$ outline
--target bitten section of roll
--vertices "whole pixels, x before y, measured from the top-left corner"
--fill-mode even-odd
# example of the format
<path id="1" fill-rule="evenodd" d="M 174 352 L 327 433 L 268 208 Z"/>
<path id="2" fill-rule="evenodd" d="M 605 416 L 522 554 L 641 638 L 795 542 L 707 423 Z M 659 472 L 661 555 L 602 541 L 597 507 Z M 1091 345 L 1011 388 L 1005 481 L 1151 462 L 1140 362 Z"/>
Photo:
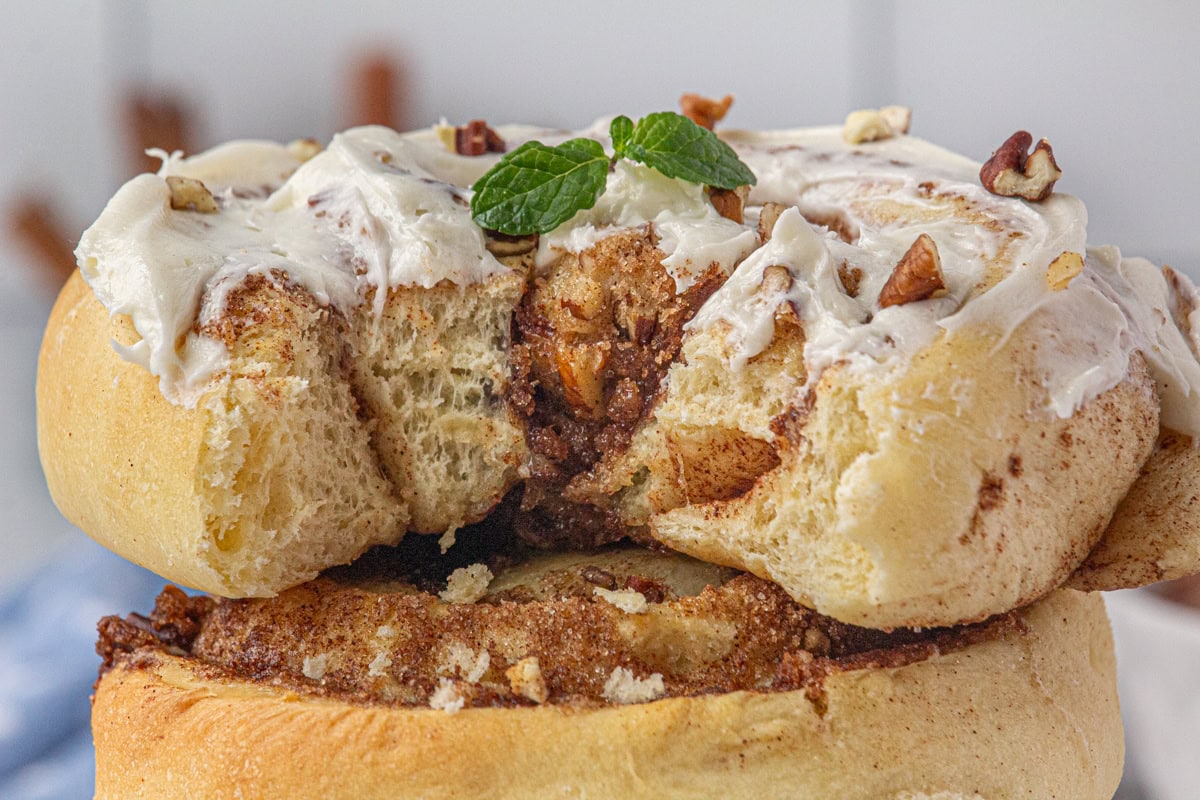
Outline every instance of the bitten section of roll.
<path id="1" fill-rule="evenodd" d="M 382 320 L 368 320 L 364 310 L 347 318 L 303 291 L 254 276 L 229 294 L 225 316 L 204 331 L 211 341 L 223 341 L 231 353 L 228 367 L 208 383 L 192 408 L 167 402 L 152 374 L 121 358 L 111 345 L 138 341 L 127 316 L 110 316 L 77 275 L 66 285 L 52 314 L 38 365 L 39 445 L 51 494 L 66 517 L 113 551 L 182 584 L 228 596 L 266 596 L 309 579 L 331 565 L 348 562 L 373 545 L 397 543 L 407 530 L 442 530 L 482 519 L 517 479 L 525 448 L 522 437 L 499 393 L 504 385 L 508 320 L 523 285 L 519 275 L 468 288 L 436 287 L 399 293 L 386 303 Z"/>
<path id="2" fill-rule="evenodd" d="M 389 706 L 312 696 L 261 682 L 231 681 L 163 651 L 142 659 L 124 659 L 101 678 L 94 698 L 93 729 L 97 751 L 97 797 L 257 796 L 302 798 L 389 797 L 521 798 L 535 796 L 662 798 L 711 797 L 715 786 L 729 796 L 872 799 L 918 796 L 1109 798 L 1119 780 L 1123 755 L 1111 639 L 1100 599 L 1062 590 L 1018 614 L 1021 624 L 992 639 L 901 666 L 833 672 L 809 690 L 771 692 L 735 691 L 596 708 L 554 705 L 447 710 Z"/>

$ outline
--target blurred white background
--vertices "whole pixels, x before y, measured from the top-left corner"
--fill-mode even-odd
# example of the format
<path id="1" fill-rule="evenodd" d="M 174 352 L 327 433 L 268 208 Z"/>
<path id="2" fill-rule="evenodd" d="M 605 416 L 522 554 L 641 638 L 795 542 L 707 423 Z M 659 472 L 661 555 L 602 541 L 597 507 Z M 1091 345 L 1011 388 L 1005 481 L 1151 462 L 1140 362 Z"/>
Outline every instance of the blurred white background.
<path id="1" fill-rule="evenodd" d="M 56 282 L 9 224 L 22 197 L 47 197 L 58 215 L 60 244 L 70 247 L 129 173 L 129 143 L 122 108 L 131 87 L 168 92 L 186 105 L 197 149 L 230 138 L 328 136 L 352 120 L 353 69 L 366 53 L 383 54 L 404 68 L 395 98 L 402 121 L 412 126 L 474 118 L 578 127 L 605 113 L 637 114 L 674 107 L 681 91 L 737 95 L 728 126 L 781 127 L 840 122 L 850 109 L 896 102 L 914 107 L 914 133 L 982 160 L 1018 127 L 1051 140 L 1065 175 L 1057 188 L 1084 197 L 1091 213 L 1089 241 L 1113 244 L 1200 277 L 1200 149 L 1200 3 L 1018 2 L 1001 5 L 880 0 L 828 3 L 609 0 L 605 3 L 517 0 L 504 3 L 318 2 L 214 0 L 202 3 L 45 0 L 6 7 L 0 34 L 0 269 L 0 413 L 9 425 L 0 456 L 0 588 L 81 539 L 56 513 L 43 486 L 36 456 L 33 405 L 35 352 Z"/>

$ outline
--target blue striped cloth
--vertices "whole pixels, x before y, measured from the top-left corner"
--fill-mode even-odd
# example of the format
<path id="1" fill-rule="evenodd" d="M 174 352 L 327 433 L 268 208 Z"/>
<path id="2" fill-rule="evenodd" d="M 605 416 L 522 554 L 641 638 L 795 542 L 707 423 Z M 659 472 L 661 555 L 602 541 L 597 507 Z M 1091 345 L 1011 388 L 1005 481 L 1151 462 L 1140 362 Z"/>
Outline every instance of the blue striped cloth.
<path id="1" fill-rule="evenodd" d="M 91 798 L 94 768 L 89 725 L 91 690 L 100 660 L 95 651 L 96 623 L 103 615 L 148 612 L 164 583 L 163 579 L 106 551 L 80 534 L 73 546 L 49 564 L 14 584 L 0 588 L 0 799 L 15 800 Z"/>

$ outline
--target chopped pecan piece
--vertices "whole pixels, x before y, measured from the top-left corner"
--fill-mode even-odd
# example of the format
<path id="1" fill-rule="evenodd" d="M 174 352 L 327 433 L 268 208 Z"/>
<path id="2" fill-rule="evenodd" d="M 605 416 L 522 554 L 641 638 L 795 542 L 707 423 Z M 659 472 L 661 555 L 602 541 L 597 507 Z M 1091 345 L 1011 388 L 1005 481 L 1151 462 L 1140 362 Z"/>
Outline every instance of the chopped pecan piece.
<path id="1" fill-rule="evenodd" d="M 765 293 L 784 293 L 792 287 L 793 281 L 790 271 L 786 267 L 779 265 L 771 265 L 764 268 L 761 285 L 761 291 Z"/>
<path id="2" fill-rule="evenodd" d="M 604 378 L 602 372 L 608 361 L 610 349 L 606 341 L 598 344 L 560 345 L 556 352 L 556 366 L 563 385 L 565 398 L 569 405 L 583 416 L 592 417 L 600 415 L 604 407 Z"/>
<path id="3" fill-rule="evenodd" d="M 842 211 L 838 209 L 824 209 L 820 210 L 809 208 L 803 214 L 806 220 L 811 224 L 823 227 L 833 232 L 844 242 L 853 244 L 858 241 L 860 234 L 858 226 Z"/>
<path id="4" fill-rule="evenodd" d="M 698 125 L 712 131 L 715 124 L 723 119 L 734 101 L 733 95 L 726 95 L 720 100 L 715 100 L 697 94 L 685 93 L 680 97 L 680 105 L 682 114 L 690 119 Z"/>
<path id="5" fill-rule="evenodd" d="M 593 565 L 590 565 L 583 568 L 581 575 L 583 579 L 589 583 L 611 591 L 617 589 L 618 584 L 616 578 L 609 572 Z"/>
<path id="6" fill-rule="evenodd" d="M 1025 131 L 1018 131 L 1009 137 L 981 168 L 980 179 L 983 186 L 993 194 L 1011 197 L 1018 196 L 1030 201 L 1043 201 L 1052 193 L 1055 183 L 1063 174 L 1056 162 L 1050 145 L 1046 139 L 1041 139 L 1030 155 L 1029 150 L 1032 143 L 1032 135 Z"/>
<path id="7" fill-rule="evenodd" d="M 731 190 L 710 188 L 708 192 L 710 201 L 720 215 L 741 225 L 744 220 L 743 214 L 745 201 L 748 196 L 748 186 L 744 186 Z"/>
<path id="8" fill-rule="evenodd" d="M 600 283 L 583 271 L 573 271 L 555 285 L 559 305 L 566 310 L 574 320 L 597 324 L 575 329 L 582 333 L 593 333 L 602 321 L 601 316 L 610 309 L 609 299 L 605 288 Z M 567 321 L 559 316 L 557 327 L 564 330 L 568 329 Z"/>
<path id="9" fill-rule="evenodd" d="M 617 318 L 617 324 L 630 340 L 641 346 L 645 346 L 651 342 L 657 327 L 657 316 L 645 314 L 628 313 Z"/>
<path id="10" fill-rule="evenodd" d="M 171 208 L 175 210 L 189 210 L 201 213 L 215 213 L 220 209 L 214 196 L 200 180 L 178 176 L 168 176 L 165 180 L 170 191 L 171 201 Z"/>
<path id="11" fill-rule="evenodd" d="M 767 202 L 763 204 L 760 213 L 757 228 L 759 239 L 764 244 L 770 239 L 776 222 L 786 208 L 783 204 L 772 202 Z"/>
<path id="12" fill-rule="evenodd" d="M 506 151 L 506 143 L 496 132 L 487 125 L 486 120 L 471 120 L 467 125 L 457 127 L 454 132 L 454 146 L 455 152 L 461 155 L 476 156 L 491 152 L 502 153 Z"/>
<path id="13" fill-rule="evenodd" d="M 624 588 L 636 591 L 643 595 L 649 603 L 661 603 L 668 597 L 668 590 L 665 584 L 652 578 L 641 576 L 631 575 L 626 579 Z"/>
<path id="14" fill-rule="evenodd" d="M 926 299 L 945 288 L 940 262 L 940 258 L 935 242 L 926 234 L 921 234 L 897 264 L 881 291 L 878 300 L 879 307 L 883 308 Z"/>
<path id="15" fill-rule="evenodd" d="M 838 277 L 846 294 L 851 297 L 857 297 L 859 292 L 863 273 L 859 267 L 851 266 L 848 261 L 843 260 L 838 268 Z"/>

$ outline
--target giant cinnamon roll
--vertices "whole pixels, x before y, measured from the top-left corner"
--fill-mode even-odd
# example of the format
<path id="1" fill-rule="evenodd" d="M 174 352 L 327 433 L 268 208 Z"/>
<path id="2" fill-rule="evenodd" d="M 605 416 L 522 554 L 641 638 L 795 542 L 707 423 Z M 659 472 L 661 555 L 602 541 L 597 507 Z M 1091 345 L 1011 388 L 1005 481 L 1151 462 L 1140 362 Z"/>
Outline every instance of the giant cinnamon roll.
<path id="1" fill-rule="evenodd" d="M 362 127 L 336 136 L 328 147 L 239 142 L 191 158 L 164 155 L 163 169 L 125 185 L 79 244 L 80 272 L 65 288 L 48 327 L 39 371 L 39 441 L 51 492 L 66 515 L 103 544 L 175 581 L 226 596 L 270 596 L 411 532 L 454 535 L 515 492 L 522 498 L 515 526 L 530 544 L 589 546 L 632 536 L 777 582 L 794 600 L 845 622 L 871 627 L 934 626 L 981 620 L 1044 596 L 1085 563 L 1117 512 L 1113 557 L 1090 561 L 1083 587 L 1128 584 L 1196 569 L 1195 525 L 1180 511 L 1158 547 L 1140 542 L 1121 521 L 1162 496 L 1154 467 L 1176 451 L 1155 443 L 1167 431 L 1189 465 L 1200 418 L 1190 282 L 1108 248 L 1088 248 L 1083 203 L 1059 192 L 1007 198 L 974 162 L 907 135 L 848 143 L 839 128 L 722 134 L 758 178 L 749 195 L 707 188 L 616 159 L 599 202 L 541 237 L 500 237 L 475 225 L 468 204 L 471 184 L 500 158 L 501 145 L 567 139 L 567 132 L 478 126 L 473 138 Z M 581 134 L 605 140 L 603 124 Z"/>

